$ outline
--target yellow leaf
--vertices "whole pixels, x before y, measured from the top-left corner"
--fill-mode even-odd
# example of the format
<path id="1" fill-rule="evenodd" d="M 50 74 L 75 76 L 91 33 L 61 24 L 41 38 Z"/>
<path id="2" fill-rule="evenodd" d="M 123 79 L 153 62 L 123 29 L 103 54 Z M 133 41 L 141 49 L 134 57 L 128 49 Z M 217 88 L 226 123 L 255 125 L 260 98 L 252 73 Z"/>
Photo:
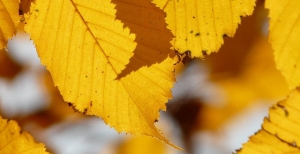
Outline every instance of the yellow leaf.
<path id="1" fill-rule="evenodd" d="M 191 57 L 199 57 L 203 58 L 207 54 L 218 51 L 218 50 L 223 43 L 223 36 L 234 36 L 235 31 L 241 19 L 239 18 L 242 16 L 251 15 L 253 11 L 255 4 L 255 0 L 153 0 L 153 2 L 167 13 L 166 20 L 168 27 L 176 37 L 172 41 L 174 50 L 176 50 L 180 53 L 191 52 Z"/>
<path id="2" fill-rule="evenodd" d="M 299 104 L 300 98 L 300 89 L 295 89 L 297 90 L 292 91 L 290 95 L 284 100 L 279 102 L 271 107 L 269 110 L 269 117 L 264 119 L 263 127 L 260 131 L 253 135 L 247 143 L 243 145 L 243 148 L 237 153 L 242 154 L 252 153 L 259 154 L 267 153 L 278 154 L 300 153 L 300 125 L 299 121 L 300 117 L 300 108 Z"/>
<path id="3" fill-rule="evenodd" d="M 100 116 L 108 124 L 113 127 L 119 132 L 123 131 L 137 135 L 146 135 L 155 137 L 167 143 L 172 144 L 163 137 L 153 123 L 159 118 L 159 110 L 166 110 L 165 104 L 171 96 L 170 90 L 173 86 L 174 76 L 172 72 L 174 69 L 173 62 L 174 55 L 170 49 L 170 45 L 171 38 L 166 41 L 169 45 L 160 50 L 159 43 L 160 39 L 150 38 L 152 43 L 148 44 L 143 39 L 149 40 L 150 39 L 139 35 L 148 35 L 149 31 L 156 37 L 160 34 L 154 31 L 162 24 L 149 24 L 149 27 L 145 27 L 147 21 L 144 15 L 153 14 L 156 20 L 164 21 L 164 12 L 155 7 L 150 1 L 135 1 L 143 4 L 136 5 L 129 0 L 124 2 L 128 8 L 141 11 L 135 13 L 139 18 L 130 19 L 130 21 L 126 21 L 127 26 L 136 30 L 137 35 L 129 34 L 129 28 L 123 29 L 123 25 L 116 17 L 115 5 L 108 0 L 99 1 L 97 0 L 88 1 L 82 0 L 38 0 L 31 8 L 30 14 L 26 15 L 28 19 L 24 29 L 29 33 L 34 41 L 41 61 L 50 72 L 55 85 L 57 86 L 65 101 L 70 102 L 74 105 L 75 109 L 86 114 Z M 160 56 L 165 57 L 158 62 L 155 58 Z M 131 16 L 124 10 L 123 15 L 129 17 Z M 165 31 L 169 31 L 165 27 Z"/>
<path id="4" fill-rule="evenodd" d="M 22 13 L 26 13 L 30 11 L 30 9 L 31 3 L 35 1 L 36 0 L 22 0 L 20 4 L 20 6 Z"/>
<path id="5" fill-rule="evenodd" d="M 210 102 L 203 106 L 203 111 L 198 115 L 199 119 L 199 125 L 201 129 L 216 129 L 227 120 L 236 114 L 258 101 L 265 100 L 277 100 L 286 96 L 290 92 L 287 85 L 279 70 L 276 69 L 272 49 L 265 35 L 263 35 L 261 29 L 267 17 L 267 13 L 262 3 L 258 3 L 252 16 L 243 18 L 242 23 L 236 33 L 234 38 L 225 39 L 225 43 L 221 48 L 218 53 L 207 56 L 204 62 L 210 67 L 210 79 L 220 87 L 226 99 L 221 99 L 224 104 L 220 106 L 210 105 L 208 104 L 216 104 Z M 211 121 L 208 123 L 204 123 L 201 121 Z"/>
<path id="6" fill-rule="evenodd" d="M 8 39 L 10 39 L 16 32 L 17 31 L 17 27 L 20 21 L 19 12 L 19 0 L 1 0 L 0 3 L 0 49 L 2 49 L 6 46 Z"/>
<path id="7" fill-rule="evenodd" d="M 118 149 L 118 150 L 117 154 L 165 154 L 166 152 L 166 147 L 164 143 L 149 137 L 139 136 L 141 137 L 137 137 L 131 138 L 122 143 Z"/>
<path id="8" fill-rule="evenodd" d="M 300 52 L 299 44 L 300 24 L 300 1 L 296 0 L 283 0 L 285 1 L 277 0 L 267 0 L 265 5 L 269 10 L 270 25 L 269 30 L 269 42 L 271 43 L 274 50 L 275 60 L 277 68 L 281 70 L 283 75 L 286 79 L 288 83 L 290 89 L 294 89 L 296 87 L 300 85 L 300 68 L 299 70 L 300 64 L 300 58 L 299 60 Z"/>
<path id="9" fill-rule="evenodd" d="M 19 153 L 26 154 L 44 154 L 48 153 L 44 147 L 44 145 L 40 143 L 36 143 L 33 138 L 29 133 L 25 132 L 20 133 L 20 128 L 16 122 L 14 121 L 8 121 L 4 119 L 0 116 L 0 154 L 15 154 Z"/>

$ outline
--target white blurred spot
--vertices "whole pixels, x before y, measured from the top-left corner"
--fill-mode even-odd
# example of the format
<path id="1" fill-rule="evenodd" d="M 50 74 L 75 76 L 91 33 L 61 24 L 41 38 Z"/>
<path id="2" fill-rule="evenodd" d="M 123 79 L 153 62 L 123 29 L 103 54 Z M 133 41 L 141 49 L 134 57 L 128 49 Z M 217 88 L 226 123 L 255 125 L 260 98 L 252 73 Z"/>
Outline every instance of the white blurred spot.
<path id="1" fill-rule="evenodd" d="M 90 117 L 79 120 L 66 119 L 65 121 L 57 124 L 53 126 L 41 133 L 43 142 L 50 148 L 55 150 L 54 153 L 65 154 L 89 154 L 110 153 L 114 153 L 114 150 L 112 149 L 117 142 L 115 142 L 125 137 L 125 134 L 119 134 L 113 129 L 106 125 L 100 118 L 94 117 Z"/>
<path id="2" fill-rule="evenodd" d="M 267 101 L 255 103 L 239 113 L 229 120 L 217 131 L 203 131 L 199 133 L 193 137 L 194 143 L 194 148 L 197 154 L 228 154 L 234 152 L 242 147 L 242 144 L 247 142 L 249 137 L 260 129 L 263 122 L 264 117 L 267 116 L 270 103 L 266 103 Z"/>
<path id="3" fill-rule="evenodd" d="M 32 40 L 30 40 L 30 38 L 29 34 L 24 33 L 20 32 L 17 32 L 16 36 L 13 37 L 8 43 L 8 52 L 11 57 L 18 63 L 21 65 L 26 66 L 26 65 L 35 66 L 41 66 L 40 60 L 36 52 L 36 50 Z"/>
<path id="4" fill-rule="evenodd" d="M 180 74 L 176 77 L 177 82 L 175 84 L 173 89 L 172 90 L 173 96 L 174 98 L 169 103 L 176 102 L 178 98 L 179 100 L 183 98 L 187 99 L 192 98 L 197 98 L 203 102 L 215 103 L 217 104 L 209 104 L 212 105 L 221 105 L 223 101 L 224 103 L 225 96 L 222 90 L 217 86 L 213 83 L 209 81 L 208 76 L 208 72 L 206 67 L 198 61 L 196 60 L 190 62 L 187 68 Z"/>
<path id="5" fill-rule="evenodd" d="M 8 81 L 4 79 L 0 78 L 0 109 L 6 117 L 10 117 L 11 118 L 17 116 L 23 116 L 31 114 L 45 108 L 49 106 L 49 99 L 47 94 L 44 90 L 38 77 L 35 73 L 28 71 L 26 72 L 22 72 L 15 77 L 12 81 Z"/>

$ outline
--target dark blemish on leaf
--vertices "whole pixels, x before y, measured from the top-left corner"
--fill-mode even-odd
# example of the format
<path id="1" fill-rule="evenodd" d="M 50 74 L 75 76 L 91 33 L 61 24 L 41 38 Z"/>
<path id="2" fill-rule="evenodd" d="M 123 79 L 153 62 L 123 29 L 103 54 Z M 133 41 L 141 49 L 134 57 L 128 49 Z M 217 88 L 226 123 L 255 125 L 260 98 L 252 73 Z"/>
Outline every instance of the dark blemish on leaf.
<path id="1" fill-rule="evenodd" d="M 159 121 L 156 119 L 155 119 L 154 123 L 155 121 L 155 123 Z"/>
<path id="2" fill-rule="evenodd" d="M 104 73 L 104 71 L 101 72 Z"/>
<path id="3" fill-rule="evenodd" d="M 94 92 L 97 93 L 97 91 Z"/>
<path id="4" fill-rule="evenodd" d="M 25 18 L 23 17 L 21 17 L 20 22 L 24 22 L 25 20 Z"/>
<path id="5" fill-rule="evenodd" d="M 209 35 L 209 33 L 206 34 Z"/>
<path id="6" fill-rule="evenodd" d="M 186 56 L 182 59 L 182 63 L 185 65 L 191 60 L 190 56 Z"/>
<path id="7" fill-rule="evenodd" d="M 192 17 L 195 19 L 195 16 Z"/>
<path id="8" fill-rule="evenodd" d="M 87 114 L 86 113 L 88 109 L 86 107 L 83 112 L 83 114 Z"/>
<path id="9" fill-rule="evenodd" d="M 88 77 L 87 75 L 86 78 Z"/>
<path id="10" fill-rule="evenodd" d="M 200 33 L 196 33 L 195 36 L 200 36 Z"/>
<path id="11" fill-rule="evenodd" d="M 69 107 L 72 106 L 72 103 L 69 102 L 68 105 Z"/>
<path id="12" fill-rule="evenodd" d="M 295 68 L 298 66 L 295 64 L 294 67 Z"/>
<path id="13" fill-rule="evenodd" d="M 286 118 L 288 115 L 289 117 L 289 113 L 285 106 L 280 104 L 277 104 L 277 106 L 281 108 L 285 113 Z"/>
<path id="14" fill-rule="evenodd" d="M 207 50 L 202 50 L 202 53 L 205 57 L 207 54 Z"/>
<path id="15" fill-rule="evenodd" d="M 193 33 L 193 30 L 191 30 L 190 33 Z"/>
<path id="16" fill-rule="evenodd" d="M 107 116 L 107 118 L 110 118 L 110 116 Z"/>
<path id="17" fill-rule="evenodd" d="M 92 105 L 92 100 L 90 103 L 90 107 L 92 107 L 93 103 Z"/>
<path id="18" fill-rule="evenodd" d="M 39 10 L 37 9 L 34 10 L 37 12 L 39 12 Z"/>
<path id="19" fill-rule="evenodd" d="M 22 9 L 19 9 L 19 15 L 24 15 L 24 13 Z"/>
<path id="20" fill-rule="evenodd" d="M 176 49 L 175 52 L 176 57 L 177 55 L 178 61 L 172 65 L 177 65 L 180 61 L 181 63 L 181 55 L 183 54 L 179 53 Z"/>
<path id="21" fill-rule="evenodd" d="M 187 39 L 186 37 L 185 41 L 189 40 Z"/>
<path id="22" fill-rule="evenodd" d="M 228 35 L 227 34 L 223 34 L 223 38 L 228 37 Z"/>

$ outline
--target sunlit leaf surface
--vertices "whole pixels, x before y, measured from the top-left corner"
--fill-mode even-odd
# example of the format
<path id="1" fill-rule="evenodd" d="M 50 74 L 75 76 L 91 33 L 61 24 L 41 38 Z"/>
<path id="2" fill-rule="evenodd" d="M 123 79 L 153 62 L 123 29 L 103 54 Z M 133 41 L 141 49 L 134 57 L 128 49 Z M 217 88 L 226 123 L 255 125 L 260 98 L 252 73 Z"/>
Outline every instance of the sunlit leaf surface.
<path id="1" fill-rule="evenodd" d="M 18 153 L 27 154 L 47 154 L 46 149 L 45 149 L 43 144 L 37 143 L 35 142 L 33 138 L 29 133 L 25 132 L 20 133 L 20 128 L 16 122 L 14 121 L 8 121 L 4 119 L 0 116 L 0 154 L 20 154 Z"/>
<path id="2" fill-rule="evenodd" d="M 200 57 L 202 58 L 206 55 L 217 51 L 223 43 L 223 36 L 233 36 L 241 20 L 240 17 L 252 14 L 255 4 L 255 0 L 152 0 L 155 4 L 166 12 L 166 22 L 168 23 L 168 27 L 172 32 L 175 36 L 172 42 L 174 50 L 178 51 L 179 53 L 190 52 L 192 57 Z"/>
<path id="3" fill-rule="evenodd" d="M 0 3 L 0 49 L 2 49 L 6 46 L 8 39 L 9 39 L 16 33 L 17 29 L 17 27 L 20 21 L 19 12 L 19 0 L 1 0 Z"/>
<path id="4" fill-rule="evenodd" d="M 300 82 L 300 50 L 299 46 L 300 26 L 300 1 L 296 0 L 287 0 L 283 1 L 279 0 L 267 0 L 265 5 L 269 10 L 270 25 L 269 28 L 269 42 L 271 43 L 274 50 L 275 60 L 277 67 L 281 70 L 289 85 L 289 89 L 293 89 L 298 86 L 299 86 Z"/>
<path id="5" fill-rule="evenodd" d="M 300 139 L 300 126 L 299 122 L 300 116 L 300 108 L 299 104 L 300 100 L 300 89 L 296 89 L 284 100 L 272 106 L 269 110 L 269 116 L 265 119 L 261 130 L 251 137 L 249 141 L 245 144 L 244 144 L 242 149 L 237 154 L 253 154 L 251 153 L 259 154 L 263 154 L 267 153 L 274 154 L 289 154 L 289 153 L 293 154 L 300 153 L 300 145 L 299 147 Z"/>
<path id="6" fill-rule="evenodd" d="M 50 72 L 54 82 L 58 87 L 65 101 L 72 103 L 76 110 L 89 115 L 96 115 L 102 117 L 105 122 L 116 129 L 119 132 L 127 132 L 137 135 L 146 135 L 155 137 L 169 143 L 160 133 L 153 123 L 159 118 L 159 110 L 165 110 L 165 104 L 171 96 L 171 90 L 174 80 L 173 72 L 174 68 L 173 64 L 174 62 L 170 43 L 172 34 L 169 32 L 167 44 L 161 48 L 158 42 L 165 38 L 166 34 L 169 30 L 165 28 L 158 28 L 162 25 L 156 21 L 164 21 L 165 14 L 151 3 L 151 1 L 137 1 L 134 3 L 131 1 L 117 1 L 113 3 L 108 0 L 101 1 L 95 0 L 90 1 L 78 0 L 49 0 L 43 1 L 39 0 L 31 8 L 30 14 L 26 15 L 27 24 L 25 27 L 26 32 L 30 33 L 33 40 L 36 45 L 37 51 L 42 63 Z M 148 34 L 163 29 L 166 31 L 163 37 Z M 135 9 L 136 16 L 132 16 L 134 20 L 127 17 L 132 17 L 127 13 Z M 148 23 L 149 13 L 155 22 L 154 24 Z M 120 16 L 115 8 L 124 9 Z M 154 37 L 147 38 L 143 36 L 149 35 Z M 128 19 L 127 21 L 120 21 L 119 19 L 123 20 Z M 126 10 L 126 7 L 131 8 Z"/>

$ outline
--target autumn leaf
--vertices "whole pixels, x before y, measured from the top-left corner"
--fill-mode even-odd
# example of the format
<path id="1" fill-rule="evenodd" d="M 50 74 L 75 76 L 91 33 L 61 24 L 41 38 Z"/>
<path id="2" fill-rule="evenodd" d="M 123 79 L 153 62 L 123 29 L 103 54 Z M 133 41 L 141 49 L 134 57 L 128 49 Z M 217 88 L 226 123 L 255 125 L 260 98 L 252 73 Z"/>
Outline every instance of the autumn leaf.
<path id="1" fill-rule="evenodd" d="M 273 102 L 286 96 L 290 92 L 287 85 L 279 70 L 277 70 L 275 65 L 272 48 L 263 32 L 261 28 L 264 24 L 267 17 L 267 10 L 264 9 L 264 3 L 258 3 L 252 16 L 246 17 L 242 19 L 242 23 L 239 28 L 238 28 L 234 38 L 225 39 L 225 43 L 221 48 L 219 52 L 206 57 L 204 62 L 210 69 L 210 80 L 218 86 L 222 91 L 224 95 L 217 102 L 206 102 L 198 116 L 199 118 L 199 127 L 202 129 L 217 129 L 222 124 L 226 123 L 227 120 L 236 114 L 239 113 L 258 101 L 265 100 L 262 102 Z M 210 104 L 217 104 L 215 103 L 224 104 L 218 106 Z M 209 121 L 208 123 L 204 121 Z"/>
<path id="2" fill-rule="evenodd" d="M 16 33 L 18 24 L 19 24 L 20 20 L 18 9 L 19 7 L 19 0 L 1 0 L 0 3 L 0 44 L 0 49 L 2 49 L 7 45 L 8 39 L 9 39 Z"/>
<path id="3" fill-rule="evenodd" d="M 138 7 L 139 12 L 135 12 L 141 15 L 133 20 L 127 21 L 125 25 L 117 19 L 115 5 L 108 0 L 101 1 L 65 0 L 46 0 L 48 1 L 37 0 L 35 4 L 32 4 L 30 14 L 26 14 L 26 21 L 25 30 L 30 34 L 36 46 L 38 54 L 42 63 L 49 71 L 56 86 L 57 86 L 65 101 L 72 103 L 75 109 L 86 114 L 100 116 L 108 124 L 113 127 L 119 132 L 126 132 L 137 135 L 146 135 L 155 137 L 167 143 L 171 144 L 163 137 L 153 123 L 159 118 L 159 110 L 165 110 L 165 104 L 171 96 L 171 89 L 174 81 L 173 70 L 174 56 L 170 48 L 170 39 L 166 41 L 169 45 L 162 48 L 158 47 L 160 39 L 156 40 L 152 38 L 152 43 L 148 43 L 141 39 L 150 39 L 141 37 L 147 29 L 153 32 L 158 29 L 159 25 L 154 24 L 144 28 L 145 23 L 143 16 L 145 11 L 150 12 L 157 18 L 152 20 L 164 20 L 165 15 L 163 11 L 159 11 L 150 1 L 142 1 L 142 5 L 136 5 L 130 1 L 123 1 L 129 7 L 133 8 Z M 136 34 L 130 34 L 129 29 L 134 28 L 136 22 L 141 22 L 135 29 Z M 153 57 L 158 57 L 159 55 L 165 58 L 158 61 Z M 154 43 L 157 47 L 150 46 Z M 128 13 L 125 10 L 124 16 Z M 124 28 L 126 24 L 129 28 Z"/>
<path id="4" fill-rule="evenodd" d="M 130 138 L 126 140 L 122 143 L 118 149 L 118 150 L 117 154 L 166 154 L 166 148 L 165 144 L 162 143 L 164 142 L 161 142 L 152 138 L 143 136 L 138 136 L 140 137 L 136 137 Z"/>
<path id="5" fill-rule="evenodd" d="M 10 80 L 11 79 L 15 77 L 22 69 L 22 67 L 11 58 L 8 53 L 5 49 L 0 49 L 0 77 L 5 78 Z"/>
<path id="6" fill-rule="evenodd" d="M 299 70 L 300 62 L 299 58 L 300 54 L 299 42 L 300 26 L 300 8 L 299 10 L 300 5 L 300 1 L 294 0 L 288 0 L 284 1 L 276 0 L 267 0 L 265 5 L 269 10 L 270 25 L 269 28 L 269 42 L 271 43 L 274 50 L 275 60 L 277 68 L 281 70 L 284 77 L 285 77 L 290 89 L 294 89 L 296 87 L 300 85 L 300 68 Z"/>
<path id="7" fill-rule="evenodd" d="M 35 2 L 35 0 L 21 0 L 20 7 L 22 12 L 21 13 L 21 14 L 28 13 L 30 11 L 30 7 L 32 2 Z"/>
<path id="8" fill-rule="evenodd" d="M 20 133 L 20 128 L 16 122 L 14 121 L 8 121 L 4 119 L 0 116 L 0 153 L 3 154 L 10 154 L 14 153 L 15 154 L 19 153 L 26 154 L 36 154 L 36 153 L 40 154 L 44 154 L 48 153 L 44 147 L 44 145 L 40 143 L 36 143 L 33 138 L 29 133 L 25 132 Z"/>
<path id="9" fill-rule="evenodd" d="M 255 154 L 270 153 L 275 154 L 296 153 L 300 153 L 300 145 L 299 147 L 300 139 L 300 126 L 299 122 L 300 116 L 300 108 L 299 104 L 300 98 L 300 89 L 295 89 L 297 90 L 292 91 L 290 95 L 284 100 L 279 102 L 271 107 L 269 110 L 269 117 L 265 118 L 261 129 L 256 134 L 252 136 L 248 142 L 244 144 L 242 149 L 237 154 L 257 153 Z"/>
<path id="10" fill-rule="evenodd" d="M 241 20 L 240 17 L 252 14 L 255 4 L 255 0 L 225 0 L 213 0 L 215 1 L 207 0 L 161 0 L 152 0 L 157 6 L 165 11 L 167 15 L 166 18 L 166 22 L 168 23 L 168 27 L 176 37 L 172 41 L 173 49 L 180 53 L 191 52 L 191 57 L 198 57 L 202 58 L 206 55 L 212 52 L 217 52 L 223 43 L 223 36 L 229 36 L 233 37 L 236 29 Z"/>

